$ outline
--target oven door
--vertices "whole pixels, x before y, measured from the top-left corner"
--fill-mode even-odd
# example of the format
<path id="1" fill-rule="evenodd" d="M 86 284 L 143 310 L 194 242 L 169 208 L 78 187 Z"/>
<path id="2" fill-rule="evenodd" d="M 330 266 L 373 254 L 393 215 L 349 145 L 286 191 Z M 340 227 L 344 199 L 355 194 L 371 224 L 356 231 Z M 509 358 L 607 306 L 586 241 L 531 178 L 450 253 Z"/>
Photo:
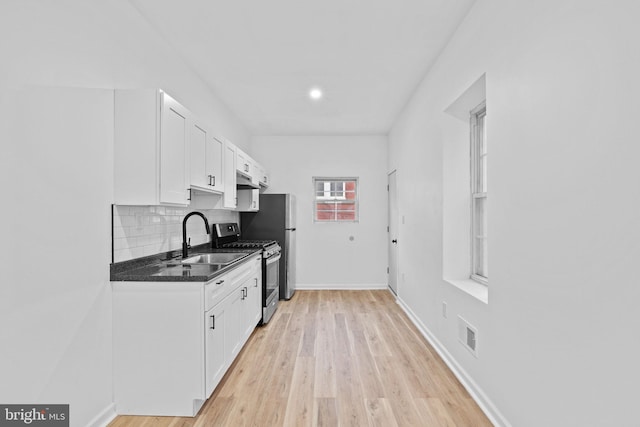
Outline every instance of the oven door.
<path id="1" fill-rule="evenodd" d="M 281 256 L 279 252 L 278 254 L 270 257 L 265 260 L 265 269 L 263 280 L 263 307 L 266 307 L 269 301 L 274 297 L 274 293 L 276 293 L 275 298 L 279 300 L 279 264 Z"/>

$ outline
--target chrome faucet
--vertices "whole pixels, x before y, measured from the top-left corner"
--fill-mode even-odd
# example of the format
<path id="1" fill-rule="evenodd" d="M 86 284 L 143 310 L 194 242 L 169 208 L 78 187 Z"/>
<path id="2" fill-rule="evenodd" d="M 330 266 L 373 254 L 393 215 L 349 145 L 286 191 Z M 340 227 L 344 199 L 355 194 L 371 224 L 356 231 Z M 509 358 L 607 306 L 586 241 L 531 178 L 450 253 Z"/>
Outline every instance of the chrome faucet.
<path id="1" fill-rule="evenodd" d="M 200 212 L 195 211 L 187 214 L 184 219 L 182 229 L 183 234 L 182 251 L 182 257 L 187 259 L 188 254 L 188 250 L 190 247 L 190 237 L 188 242 L 187 240 L 186 225 L 189 218 L 194 215 L 200 216 L 204 221 L 206 229 L 207 234 L 211 233 L 208 221 L 206 217 Z"/>

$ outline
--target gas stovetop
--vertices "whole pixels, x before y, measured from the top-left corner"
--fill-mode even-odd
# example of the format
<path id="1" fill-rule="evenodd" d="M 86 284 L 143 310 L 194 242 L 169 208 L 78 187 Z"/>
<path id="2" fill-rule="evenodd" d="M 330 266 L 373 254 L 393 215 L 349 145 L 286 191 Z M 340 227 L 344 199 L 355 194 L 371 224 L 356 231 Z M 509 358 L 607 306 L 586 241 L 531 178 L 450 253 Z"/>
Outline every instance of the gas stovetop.
<path id="1" fill-rule="evenodd" d="M 213 235 L 215 247 L 229 249 L 263 249 L 263 256 L 265 258 L 279 254 L 282 249 L 276 240 L 241 240 L 237 224 L 233 223 L 223 223 L 221 224 L 215 224 L 214 227 Z"/>
<path id="2" fill-rule="evenodd" d="M 264 248 L 278 243 L 274 240 L 238 240 L 238 241 L 222 244 L 222 247 L 227 248 L 246 248 L 250 249 L 255 248 Z"/>

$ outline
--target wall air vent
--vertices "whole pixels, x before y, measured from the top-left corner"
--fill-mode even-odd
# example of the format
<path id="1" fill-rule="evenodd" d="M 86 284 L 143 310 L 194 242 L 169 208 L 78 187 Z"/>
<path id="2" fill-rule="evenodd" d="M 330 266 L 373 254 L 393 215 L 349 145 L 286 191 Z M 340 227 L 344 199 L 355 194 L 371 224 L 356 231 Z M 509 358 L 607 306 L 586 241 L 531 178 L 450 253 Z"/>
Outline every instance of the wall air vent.
<path id="1" fill-rule="evenodd" d="M 476 357 L 478 357 L 477 350 L 478 336 L 477 329 L 460 316 L 458 316 L 458 340 L 470 353 Z"/>

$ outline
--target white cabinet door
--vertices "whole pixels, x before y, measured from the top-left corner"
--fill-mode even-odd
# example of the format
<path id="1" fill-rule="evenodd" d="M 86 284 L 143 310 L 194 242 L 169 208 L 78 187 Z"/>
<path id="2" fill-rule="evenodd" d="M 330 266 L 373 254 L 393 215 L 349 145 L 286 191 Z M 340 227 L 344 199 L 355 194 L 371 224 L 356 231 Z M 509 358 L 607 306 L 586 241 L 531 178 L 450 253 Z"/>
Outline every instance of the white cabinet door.
<path id="1" fill-rule="evenodd" d="M 262 317 L 262 274 L 261 265 L 262 259 L 258 258 L 254 263 L 254 274 L 249 288 L 248 319 L 248 335 L 251 335 L 253 330 L 260 321 Z"/>
<path id="2" fill-rule="evenodd" d="M 192 188 L 206 192 L 223 192 L 222 164 L 223 148 L 223 143 L 211 135 L 204 126 L 194 122 L 191 127 L 191 175 L 190 183 Z"/>
<path id="3" fill-rule="evenodd" d="M 224 186 L 223 207 L 232 209 L 237 207 L 236 168 L 236 146 L 225 140 L 224 148 L 225 152 L 224 157 Z"/>
<path id="4" fill-rule="evenodd" d="M 190 112 L 161 90 L 152 90 L 116 90 L 114 110 L 115 125 L 114 134 L 114 203 L 121 205 L 157 205 L 164 204 L 185 206 L 189 204 L 188 191 L 190 184 L 189 167 L 190 159 L 189 132 Z"/>
<path id="5" fill-rule="evenodd" d="M 244 300 L 244 291 L 242 287 L 239 287 L 233 292 L 229 298 L 228 311 L 228 321 L 226 326 L 225 345 L 229 350 L 229 360 L 235 359 L 244 344 L 243 335 L 244 330 L 242 321 Z"/>
<path id="6" fill-rule="evenodd" d="M 244 292 L 243 296 L 242 313 L 242 331 L 243 341 L 247 340 L 257 325 L 261 318 L 262 310 L 261 298 L 262 294 L 261 287 L 261 258 L 258 258 L 251 262 L 251 275 L 245 279 L 240 288 Z"/>
<path id="7" fill-rule="evenodd" d="M 243 151 L 237 147 L 236 152 L 236 170 L 243 175 L 249 177 L 252 175 L 251 166 L 248 155 Z"/>
<path id="8" fill-rule="evenodd" d="M 259 210 L 259 189 L 241 189 L 237 191 L 237 199 L 238 201 L 237 210 L 245 212 L 255 211 Z"/>
<path id="9" fill-rule="evenodd" d="M 223 164 L 224 143 L 216 138 L 212 137 L 207 141 L 206 150 L 206 158 L 207 180 L 212 190 L 220 192 L 224 191 Z"/>
<path id="10" fill-rule="evenodd" d="M 257 171 L 259 183 L 260 186 L 265 188 L 269 186 L 269 178 L 268 173 L 264 167 L 263 166 L 258 164 L 257 167 Z"/>
<path id="11" fill-rule="evenodd" d="M 191 172 L 191 186 L 200 189 L 205 189 L 208 183 L 207 178 L 207 143 L 208 135 L 207 131 L 196 123 L 194 123 L 191 128 L 191 162 L 190 166 Z"/>
<path id="12" fill-rule="evenodd" d="M 205 313 L 205 356 L 206 396 L 209 397 L 225 373 L 227 365 L 231 363 L 227 358 L 227 354 L 230 350 L 226 347 L 227 343 L 226 337 L 228 325 L 227 318 L 228 313 L 226 300 L 216 306 Z"/>
<path id="13" fill-rule="evenodd" d="M 189 112 L 166 93 L 162 93 L 160 151 L 160 203 L 188 205 L 189 201 L 188 182 L 188 156 L 189 151 L 188 142 L 188 124 Z"/>

